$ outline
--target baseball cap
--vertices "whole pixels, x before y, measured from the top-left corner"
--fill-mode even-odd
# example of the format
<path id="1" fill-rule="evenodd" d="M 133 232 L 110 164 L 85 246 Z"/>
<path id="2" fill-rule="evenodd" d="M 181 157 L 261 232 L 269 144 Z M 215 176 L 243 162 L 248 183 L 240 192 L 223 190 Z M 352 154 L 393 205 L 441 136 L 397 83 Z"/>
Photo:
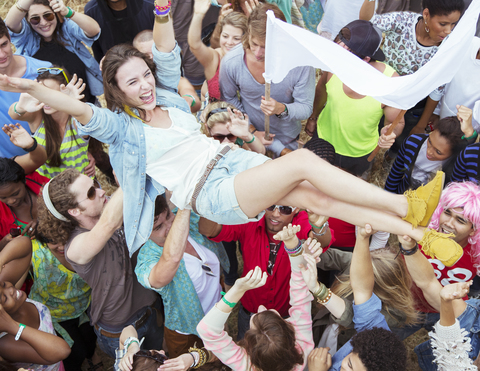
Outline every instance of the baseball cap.
<path id="1" fill-rule="evenodd" d="M 381 62 L 385 60 L 385 56 L 380 47 L 382 40 L 382 32 L 369 21 L 361 20 L 356 20 L 351 22 L 344 27 L 350 30 L 351 35 L 350 40 L 346 40 L 340 32 L 339 36 L 341 41 L 353 51 L 358 54 L 370 57 Z"/>

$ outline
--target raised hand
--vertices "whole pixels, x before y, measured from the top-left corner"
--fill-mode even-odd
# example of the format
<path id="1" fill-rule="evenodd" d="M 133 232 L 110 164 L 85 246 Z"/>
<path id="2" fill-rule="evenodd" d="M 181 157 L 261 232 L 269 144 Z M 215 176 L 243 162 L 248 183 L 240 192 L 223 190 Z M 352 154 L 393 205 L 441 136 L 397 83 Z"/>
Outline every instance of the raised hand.
<path id="1" fill-rule="evenodd" d="M 280 241 L 288 241 L 297 238 L 296 234 L 301 230 L 301 226 L 299 225 L 292 226 L 291 222 L 288 226 L 284 226 L 282 231 L 279 232 L 273 236 L 274 239 Z"/>
<path id="2" fill-rule="evenodd" d="M 255 7 L 258 6 L 259 2 L 258 0 L 248 0 L 244 2 L 248 12 L 247 16 L 249 16 L 252 12 Z"/>
<path id="3" fill-rule="evenodd" d="M 469 137 L 473 135 L 474 130 L 472 124 L 472 110 L 464 106 L 456 105 L 457 111 L 457 118 L 459 119 L 461 127 L 462 132 L 465 134 L 465 137 Z"/>
<path id="4" fill-rule="evenodd" d="M 360 227 L 358 231 L 357 238 L 360 237 L 364 239 L 368 239 L 371 235 L 375 233 L 370 224 L 366 224 L 364 227 Z"/>
<path id="5" fill-rule="evenodd" d="M 322 254 L 323 250 L 320 243 L 315 239 L 313 239 L 309 237 L 303 244 L 304 254 L 308 254 L 312 256 L 315 260 L 316 262 L 320 262 L 320 255 Z"/>
<path id="6" fill-rule="evenodd" d="M 329 217 L 318 215 L 311 211 L 312 210 L 307 209 L 307 212 L 309 220 L 310 223 L 313 224 L 319 228 L 323 226 L 325 222 L 329 219 Z"/>
<path id="7" fill-rule="evenodd" d="M 16 125 L 12 124 L 4 125 L 2 129 L 6 135 L 7 134 L 10 138 L 10 141 L 16 146 L 23 149 L 32 147 L 34 143 L 34 140 L 30 134 L 21 125 L 17 123 Z"/>
<path id="8" fill-rule="evenodd" d="M 329 353 L 330 348 L 326 347 L 327 348 L 316 348 L 312 350 L 308 357 L 308 369 L 311 371 L 328 371 L 332 364 L 332 357 Z"/>
<path id="9" fill-rule="evenodd" d="M 211 4 L 210 0 L 195 0 L 194 7 L 194 12 L 200 14 L 205 15 L 209 8 L 210 8 Z"/>
<path id="10" fill-rule="evenodd" d="M 316 291 L 318 286 L 317 277 L 317 272 L 316 261 L 314 257 L 308 254 L 302 254 L 306 264 L 300 264 L 299 266 L 304 280 L 309 290 L 312 292 Z"/>
<path id="11" fill-rule="evenodd" d="M 15 92 L 20 93 L 27 92 L 32 86 L 32 84 L 37 83 L 32 80 L 7 76 L 7 75 L 0 74 L 0 90 L 11 92 Z"/>
<path id="12" fill-rule="evenodd" d="M 20 96 L 19 100 L 16 107 L 17 112 L 21 113 L 22 114 L 25 112 L 36 112 L 43 108 L 44 104 L 40 102 L 40 101 L 29 94 L 27 93 L 21 93 Z"/>
<path id="13" fill-rule="evenodd" d="M 230 118 L 230 122 L 226 122 L 226 126 L 230 133 L 240 138 L 249 136 L 249 122 L 248 115 L 244 114 L 238 110 L 234 109 L 233 111 L 229 108 L 227 108 Z"/>
<path id="14" fill-rule="evenodd" d="M 246 275 L 247 276 L 237 279 L 234 285 L 239 291 L 244 292 L 264 286 L 266 282 L 267 278 L 267 273 L 261 271 L 260 267 L 256 266 L 255 269 L 249 271 Z"/>
<path id="15" fill-rule="evenodd" d="M 68 14 L 68 8 L 67 8 L 62 0 L 50 0 L 50 6 L 55 13 L 58 13 L 64 16 L 67 14 Z"/>
<path id="16" fill-rule="evenodd" d="M 84 98 L 84 94 L 81 93 L 85 90 L 86 85 L 81 78 L 78 78 L 76 74 L 74 74 L 71 80 L 66 87 L 63 83 L 60 86 L 60 91 L 65 94 L 75 99 L 80 100 Z"/>
<path id="17" fill-rule="evenodd" d="M 448 285 L 442 288 L 440 292 L 440 296 L 443 301 L 451 301 L 457 299 L 461 299 L 466 296 L 469 291 L 470 287 L 474 282 L 471 280 L 467 282 L 461 282 L 453 284 Z"/>
<path id="18" fill-rule="evenodd" d="M 231 3 L 227 3 L 222 6 L 220 11 L 219 20 L 221 20 L 227 15 L 232 12 L 233 12 L 233 8 Z"/>

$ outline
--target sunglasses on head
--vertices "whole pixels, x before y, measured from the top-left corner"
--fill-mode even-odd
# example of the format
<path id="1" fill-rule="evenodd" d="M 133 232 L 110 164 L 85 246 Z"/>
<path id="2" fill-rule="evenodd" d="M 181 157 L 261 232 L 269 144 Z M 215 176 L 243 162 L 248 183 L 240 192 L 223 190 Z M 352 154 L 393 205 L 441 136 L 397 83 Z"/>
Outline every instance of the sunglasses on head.
<path id="1" fill-rule="evenodd" d="M 231 142 L 235 142 L 237 138 L 235 135 L 231 134 L 226 135 L 222 135 L 218 134 L 219 135 L 212 135 L 212 137 L 216 140 L 218 140 L 221 144 L 226 138 Z"/>
<path id="2" fill-rule="evenodd" d="M 55 18 L 55 14 L 52 12 L 47 12 L 40 16 L 32 16 L 29 20 L 30 24 L 34 25 L 38 25 L 40 23 L 41 19 L 42 16 L 44 20 L 50 22 L 54 20 Z"/>
<path id="3" fill-rule="evenodd" d="M 64 70 L 64 69 L 56 67 L 42 67 L 37 69 L 37 73 L 40 75 L 47 72 L 53 75 L 57 75 L 61 73 L 62 73 L 65 79 L 67 84 L 69 83 L 69 80 Z"/>
<path id="4" fill-rule="evenodd" d="M 91 200 L 95 200 L 96 196 L 96 191 L 97 189 L 101 189 L 101 186 L 99 182 L 95 179 L 93 179 L 93 184 L 89 189 L 87 192 L 87 198 L 79 202 L 78 203 L 78 204 L 82 202 L 87 200 L 87 199 Z"/>
<path id="5" fill-rule="evenodd" d="M 164 361 L 168 359 L 165 355 L 152 350 L 141 350 L 134 354 L 134 357 L 141 357 L 150 359 L 154 360 L 162 365 L 163 365 Z"/>
<path id="6" fill-rule="evenodd" d="M 291 215 L 293 211 L 296 208 L 289 206 L 273 205 L 269 207 L 268 206 L 267 210 L 273 212 L 277 207 L 281 215 Z"/>

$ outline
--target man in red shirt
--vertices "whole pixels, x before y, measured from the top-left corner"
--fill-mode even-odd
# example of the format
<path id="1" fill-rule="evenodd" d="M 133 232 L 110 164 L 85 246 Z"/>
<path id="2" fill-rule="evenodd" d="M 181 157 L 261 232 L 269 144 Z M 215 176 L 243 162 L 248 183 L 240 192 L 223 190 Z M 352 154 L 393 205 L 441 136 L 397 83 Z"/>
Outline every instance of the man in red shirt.
<path id="1" fill-rule="evenodd" d="M 268 274 L 267 282 L 263 287 L 249 291 L 242 297 L 238 320 L 238 339 L 242 339 L 249 326 L 250 316 L 257 312 L 259 306 L 263 305 L 268 309 L 275 309 L 283 317 L 288 316 L 289 302 L 289 283 L 291 271 L 289 259 L 283 247 L 283 242 L 274 240 L 273 236 L 291 223 L 302 227 L 296 235 L 301 241 L 310 237 L 316 239 L 324 248 L 329 247 L 333 238 L 333 233 L 330 229 L 327 220 L 314 214 L 309 215 L 304 211 L 288 206 L 274 205 L 265 210 L 265 216 L 259 221 L 240 225 L 226 226 L 201 218 L 199 224 L 199 231 L 216 242 L 231 241 L 239 241 L 244 262 L 242 277 L 252 269 L 258 266 Z"/>

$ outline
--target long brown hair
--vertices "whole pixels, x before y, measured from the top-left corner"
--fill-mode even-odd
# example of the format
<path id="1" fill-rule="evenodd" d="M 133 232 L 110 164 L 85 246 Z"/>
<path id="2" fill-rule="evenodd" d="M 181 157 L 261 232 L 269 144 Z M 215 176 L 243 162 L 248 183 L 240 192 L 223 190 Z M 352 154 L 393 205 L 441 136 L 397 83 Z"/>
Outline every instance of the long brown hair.
<path id="1" fill-rule="evenodd" d="M 382 301 L 383 307 L 390 314 L 392 309 L 402 312 L 405 319 L 405 325 L 413 324 L 418 322 L 418 314 L 414 307 L 414 302 L 411 291 L 412 282 L 411 277 L 407 270 L 404 260 L 387 247 L 382 249 L 375 250 L 371 252 L 371 256 L 375 282 L 373 291 L 378 298 Z M 349 274 L 342 274 L 335 282 L 332 286 L 332 292 L 341 297 L 348 297 L 353 293 Z"/>
<path id="2" fill-rule="evenodd" d="M 62 27 L 63 25 L 61 21 L 60 20 L 58 13 L 54 12 L 52 8 L 50 6 L 49 0 L 34 0 L 32 4 L 43 5 L 51 9 L 51 10 L 54 14 L 57 21 L 57 24 L 54 31 L 52 35 L 52 41 L 61 45 L 64 46 L 69 43 L 65 40 Z M 42 35 L 38 34 L 32 27 L 32 31 L 40 36 L 41 40 L 42 45 L 45 41 Z M 26 19 L 30 26 L 31 28 L 30 22 L 28 22 L 28 18 L 29 12 L 27 11 L 26 15 Z"/>
<path id="3" fill-rule="evenodd" d="M 116 77 L 119 68 L 132 58 L 139 58 L 144 60 L 154 76 L 155 76 L 156 67 L 154 62 L 146 55 L 131 45 L 125 44 L 120 44 L 113 47 L 106 53 L 102 68 L 102 72 L 104 89 L 104 94 L 107 106 L 111 111 L 124 112 L 125 108 L 126 98 L 123 92 L 119 89 Z M 144 113 L 144 110 L 138 110 Z"/>
<path id="4" fill-rule="evenodd" d="M 60 150 L 63 139 L 57 123 L 52 117 L 51 115 L 47 114 L 42 109 L 42 119 L 45 129 L 45 137 L 47 157 L 47 162 L 49 166 L 58 167 L 62 164 Z M 63 73 L 53 74 L 48 71 L 38 75 L 37 80 L 41 81 L 49 79 L 56 81 L 60 84 L 64 84 L 66 86 L 68 83 L 64 77 Z M 73 129 L 73 124 L 70 116 L 68 116 L 65 132 Z M 62 67 L 54 66 L 63 69 L 69 81 L 71 80 L 71 76 L 66 69 Z M 75 136 L 75 141 L 78 145 L 77 139 Z"/>
<path id="5" fill-rule="evenodd" d="M 303 355 L 296 346 L 295 331 L 293 325 L 284 320 L 277 314 L 271 311 L 264 311 L 254 315 L 252 320 L 253 325 L 246 333 L 244 339 L 239 342 L 239 345 L 243 347 L 250 358 L 252 365 L 256 370 L 267 371 L 290 371 L 297 365 L 303 364 L 304 360 Z"/>

